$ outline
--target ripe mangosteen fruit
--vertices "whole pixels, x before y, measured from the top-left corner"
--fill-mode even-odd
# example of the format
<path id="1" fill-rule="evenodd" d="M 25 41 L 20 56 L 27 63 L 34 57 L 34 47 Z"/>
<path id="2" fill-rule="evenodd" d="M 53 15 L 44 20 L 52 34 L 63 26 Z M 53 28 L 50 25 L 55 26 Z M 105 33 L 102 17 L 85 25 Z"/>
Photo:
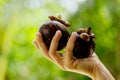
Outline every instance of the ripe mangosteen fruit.
<path id="1" fill-rule="evenodd" d="M 77 37 L 75 43 L 75 45 L 73 51 L 73 56 L 76 58 L 86 58 L 90 56 L 92 53 L 93 55 L 94 49 L 95 51 L 95 46 L 94 35 L 91 31 L 91 28 L 90 27 L 88 28 L 85 30 L 85 28 L 83 32 L 80 31 L 83 29 L 78 30 L 77 33 Z"/>
<path id="2" fill-rule="evenodd" d="M 57 30 L 60 30 L 62 34 L 62 35 L 59 41 L 58 48 L 57 49 L 58 51 L 64 48 L 65 47 L 70 36 L 70 34 L 68 30 L 67 29 L 68 24 L 67 26 L 66 26 L 64 21 L 63 21 L 59 19 L 58 19 L 59 21 L 56 20 L 58 18 L 54 17 L 51 16 L 48 18 L 52 19 L 50 21 L 46 22 L 43 24 L 41 26 L 39 30 L 40 33 L 42 34 L 43 40 L 47 46 L 48 48 L 49 49 L 51 41 Z M 53 18 L 56 18 L 55 21 Z M 60 20 L 62 22 L 59 22 Z"/>
<path id="3" fill-rule="evenodd" d="M 63 49 L 65 47 L 70 36 L 70 34 L 67 28 L 69 25 L 70 27 L 70 24 L 58 18 L 53 16 L 49 16 L 50 20 L 51 21 L 48 21 L 42 24 L 39 30 L 40 33 L 42 34 L 43 40 L 45 43 L 48 49 L 49 49 L 51 41 L 57 30 L 60 30 L 62 34 L 62 35 L 59 41 L 57 49 L 58 51 Z M 86 29 L 82 29 L 84 28 L 78 30 L 77 33 L 77 38 L 75 42 L 75 45 L 73 51 L 73 57 L 78 59 L 81 58 L 86 58 L 88 57 L 94 52 L 95 48 L 94 36 L 92 32 L 90 27 Z"/>

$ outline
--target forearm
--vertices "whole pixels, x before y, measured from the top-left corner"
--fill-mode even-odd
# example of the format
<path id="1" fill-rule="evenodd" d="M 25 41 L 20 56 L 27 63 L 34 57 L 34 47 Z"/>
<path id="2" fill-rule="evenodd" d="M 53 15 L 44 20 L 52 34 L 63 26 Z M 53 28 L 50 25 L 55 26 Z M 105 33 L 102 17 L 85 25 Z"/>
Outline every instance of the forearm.
<path id="1" fill-rule="evenodd" d="M 96 80 L 115 80 L 111 74 L 107 69 L 101 62 L 96 68 L 94 72 L 94 74 L 93 79 Z"/>

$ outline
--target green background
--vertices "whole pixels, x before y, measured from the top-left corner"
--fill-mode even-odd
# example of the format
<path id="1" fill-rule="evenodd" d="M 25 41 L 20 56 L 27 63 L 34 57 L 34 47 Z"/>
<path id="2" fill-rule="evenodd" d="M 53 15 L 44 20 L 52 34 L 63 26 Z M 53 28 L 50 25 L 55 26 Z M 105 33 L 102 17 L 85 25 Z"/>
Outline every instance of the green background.
<path id="1" fill-rule="evenodd" d="M 43 23 L 49 20 L 48 17 L 50 15 L 59 16 L 57 15 L 62 15 L 62 18 L 67 21 L 71 24 L 71 27 L 69 27 L 69 31 L 72 32 L 82 27 L 92 27 L 92 29 L 95 35 L 96 48 L 95 51 L 103 63 L 109 70 L 116 79 L 116 80 L 120 80 L 120 49 L 120 0 L 0 0 L 0 80 L 92 80 L 86 76 L 83 75 L 70 72 L 63 71 L 56 66 L 56 65 L 44 58 L 40 51 L 35 48 L 32 43 L 32 41 L 36 39 L 36 32 L 38 32 L 39 26 Z"/>

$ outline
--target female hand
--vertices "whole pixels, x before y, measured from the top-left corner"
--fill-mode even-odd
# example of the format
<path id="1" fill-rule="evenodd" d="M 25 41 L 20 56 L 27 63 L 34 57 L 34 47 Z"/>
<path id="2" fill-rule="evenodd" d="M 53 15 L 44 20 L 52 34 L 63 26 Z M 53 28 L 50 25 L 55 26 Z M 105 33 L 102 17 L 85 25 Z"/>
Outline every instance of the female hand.
<path id="1" fill-rule="evenodd" d="M 71 71 L 72 72 L 80 73 L 88 76 L 91 77 L 92 79 L 95 79 L 95 80 L 114 80 L 113 77 L 111 76 L 111 74 L 108 73 L 108 75 L 106 73 L 107 77 L 100 78 L 102 73 L 101 72 L 102 70 L 106 72 L 109 72 L 106 69 L 98 58 L 97 55 L 94 53 L 90 56 L 88 58 L 83 58 L 83 59 L 75 59 L 75 58 L 73 58 L 73 52 L 72 52 L 74 47 L 74 42 L 75 42 L 77 36 L 77 33 L 75 32 L 72 33 L 71 37 L 69 38 L 69 40 L 68 39 L 67 45 L 65 49 L 65 54 L 62 54 L 57 51 L 58 42 L 61 36 L 62 36 L 61 31 L 59 30 L 56 33 L 51 42 L 49 50 L 47 48 L 43 40 L 43 41 L 41 33 L 38 32 L 36 36 L 38 36 L 36 37 L 36 40 L 33 41 L 33 43 L 39 50 L 42 51 L 43 54 L 48 59 L 60 67 L 62 70 L 65 70 L 65 71 Z M 108 76 L 110 76 L 110 78 L 108 78 Z M 103 70 L 103 67 L 105 70 Z M 98 70 L 100 70 L 100 72 Z M 99 73 L 101 73 L 100 75 Z M 104 76 L 103 74 L 102 76 Z M 108 79 L 105 78 L 108 78 Z M 98 78 L 98 77 L 100 77 Z M 102 68 L 101 68 L 102 67 Z M 99 72 L 99 73 L 98 72 Z"/>

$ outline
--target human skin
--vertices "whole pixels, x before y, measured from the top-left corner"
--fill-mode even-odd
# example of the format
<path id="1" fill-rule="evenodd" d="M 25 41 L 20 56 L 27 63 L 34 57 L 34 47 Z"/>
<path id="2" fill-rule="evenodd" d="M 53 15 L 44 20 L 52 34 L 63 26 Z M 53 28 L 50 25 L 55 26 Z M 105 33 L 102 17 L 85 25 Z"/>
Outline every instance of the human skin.
<path id="1" fill-rule="evenodd" d="M 36 40 L 33 41 L 33 43 L 36 47 L 37 48 L 41 51 L 46 58 L 51 61 L 63 70 L 66 71 L 74 72 L 77 73 L 85 75 L 89 77 L 94 80 L 115 80 L 111 74 L 107 69 L 102 63 L 98 57 L 97 56 L 95 52 L 87 58 L 77 59 L 73 58 L 73 52 L 72 52 L 74 47 L 74 43 L 76 39 L 77 35 L 77 33 L 75 32 L 73 32 L 67 43 L 67 45 L 65 49 L 65 54 L 62 54 L 57 51 L 58 42 L 60 38 L 62 35 L 60 30 L 56 31 L 56 33 L 51 42 L 51 44 L 49 50 L 47 48 L 42 38 L 41 32 L 40 34 L 39 31 L 36 35 Z"/>

